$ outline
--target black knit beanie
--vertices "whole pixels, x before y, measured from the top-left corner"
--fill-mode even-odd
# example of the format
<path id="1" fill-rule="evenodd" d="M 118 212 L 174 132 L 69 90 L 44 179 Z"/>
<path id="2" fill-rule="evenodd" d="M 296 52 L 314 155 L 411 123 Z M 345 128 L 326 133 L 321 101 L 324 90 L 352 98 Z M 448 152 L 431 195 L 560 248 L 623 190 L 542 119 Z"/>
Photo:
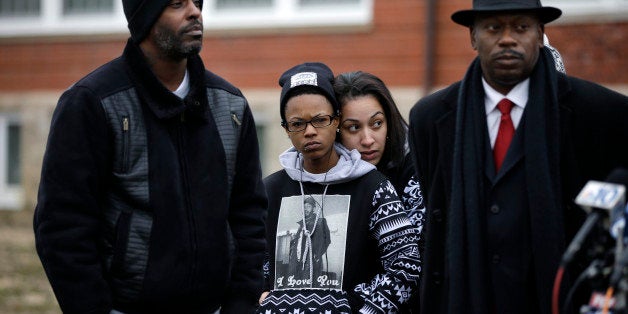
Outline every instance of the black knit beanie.
<path id="1" fill-rule="evenodd" d="M 133 41 L 138 44 L 148 35 L 153 25 L 160 16 L 164 9 L 170 2 L 170 0 L 122 0 L 124 12 L 128 23 L 128 27 L 130 31 Z"/>
<path id="2" fill-rule="evenodd" d="M 335 95 L 333 88 L 334 76 L 332 70 L 325 64 L 318 62 L 306 62 L 292 67 L 281 75 L 279 80 L 279 84 L 282 88 L 280 99 L 280 113 L 282 121 L 285 121 L 285 105 L 292 96 L 294 90 L 307 86 L 317 89 L 321 95 L 325 96 L 330 102 L 336 115 L 340 113 L 340 107 Z"/>

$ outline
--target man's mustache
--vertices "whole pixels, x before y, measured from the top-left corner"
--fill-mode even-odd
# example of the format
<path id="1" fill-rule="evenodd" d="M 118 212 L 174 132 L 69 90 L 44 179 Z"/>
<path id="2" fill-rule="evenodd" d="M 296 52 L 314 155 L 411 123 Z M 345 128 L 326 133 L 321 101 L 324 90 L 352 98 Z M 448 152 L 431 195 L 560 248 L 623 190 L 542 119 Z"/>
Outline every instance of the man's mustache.
<path id="1" fill-rule="evenodd" d="M 197 20 L 194 20 L 182 30 L 183 33 L 191 31 L 195 28 L 200 26 L 201 30 L 203 27 L 202 21 L 201 23 L 200 20 L 195 19 Z"/>
<path id="2" fill-rule="evenodd" d="M 524 58 L 524 55 L 521 53 L 517 51 L 510 49 L 507 49 L 503 50 L 494 55 L 494 58 L 499 58 L 505 56 L 513 56 L 517 58 L 522 59 Z"/>

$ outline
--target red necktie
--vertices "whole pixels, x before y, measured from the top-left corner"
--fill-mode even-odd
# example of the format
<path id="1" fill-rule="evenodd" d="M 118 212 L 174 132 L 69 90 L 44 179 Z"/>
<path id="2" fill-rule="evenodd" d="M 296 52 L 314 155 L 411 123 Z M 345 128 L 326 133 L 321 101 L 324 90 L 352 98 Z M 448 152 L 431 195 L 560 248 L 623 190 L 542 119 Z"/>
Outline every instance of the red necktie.
<path id="1" fill-rule="evenodd" d="M 497 107 L 501 113 L 501 118 L 498 132 L 493 151 L 496 172 L 499 171 L 508 150 L 508 148 L 513 137 L 515 132 L 514 126 L 510 114 L 510 112 L 514 105 L 510 100 L 504 98 L 498 103 Z"/>

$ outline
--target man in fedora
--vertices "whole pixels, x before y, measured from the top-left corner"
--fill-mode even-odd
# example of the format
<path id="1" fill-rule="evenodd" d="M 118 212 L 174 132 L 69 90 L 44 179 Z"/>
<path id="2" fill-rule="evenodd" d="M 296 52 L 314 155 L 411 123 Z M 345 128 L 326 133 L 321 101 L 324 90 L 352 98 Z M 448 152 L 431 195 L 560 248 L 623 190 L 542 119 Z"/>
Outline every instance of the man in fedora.
<path id="1" fill-rule="evenodd" d="M 565 248 L 583 221 L 584 213 L 572 201 L 588 179 L 602 180 L 615 168 L 628 166 L 628 97 L 587 81 L 568 76 L 556 70 L 550 51 L 543 45 L 544 25 L 558 18 L 562 10 L 542 6 L 538 0 L 473 0 L 473 9 L 455 12 L 451 17 L 454 22 L 469 28 L 472 48 L 478 53 L 462 80 L 419 101 L 410 112 L 410 142 L 419 178 L 427 198 L 423 275 L 419 302 L 422 313 L 550 313 L 553 281 Z"/>

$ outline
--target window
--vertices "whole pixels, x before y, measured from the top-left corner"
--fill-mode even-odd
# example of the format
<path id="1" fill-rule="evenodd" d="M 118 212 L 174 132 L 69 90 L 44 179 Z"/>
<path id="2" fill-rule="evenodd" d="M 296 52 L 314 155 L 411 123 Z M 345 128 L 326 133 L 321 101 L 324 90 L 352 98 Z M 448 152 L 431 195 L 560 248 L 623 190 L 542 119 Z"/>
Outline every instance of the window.
<path id="1" fill-rule="evenodd" d="M 100 13 L 113 13 L 113 4 L 112 0 L 63 0 L 63 11 L 65 15 L 72 14 Z"/>
<path id="2" fill-rule="evenodd" d="M 41 8 L 40 0 L 0 0 L 0 17 L 17 16 L 35 16 L 40 14 Z"/>
<path id="3" fill-rule="evenodd" d="M 361 1 L 357 0 L 299 0 L 300 5 L 318 5 L 324 3 L 332 4 L 333 3 L 337 3 L 335 4 L 342 3 L 358 3 Z"/>
<path id="4" fill-rule="evenodd" d="M 22 203 L 22 189 L 21 184 L 22 180 L 21 167 L 21 125 L 15 115 L 0 115 L 0 209 L 19 209 Z"/>
<path id="5" fill-rule="evenodd" d="M 563 14 L 555 23 L 582 23 L 593 22 L 616 21 L 624 21 L 628 20 L 628 0 L 542 0 L 543 6 L 551 6 L 556 7 L 562 10 Z"/>
<path id="6" fill-rule="evenodd" d="M 44 36 L 51 35 L 64 35 L 85 34 L 94 35 L 103 34 L 128 33 L 127 24 L 122 7 L 122 1 L 118 0 L 0 0 L 0 37 Z"/>
<path id="7" fill-rule="evenodd" d="M 272 5 L 273 0 L 217 0 L 215 5 L 217 9 L 233 8 L 244 7 L 254 8 L 255 7 L 259 8 L 268 7 Z"/>
<path id="8" fill-rule="evenodd" d="M 301 28 L 347 26 L 360 26 L 369 24 L 372 20 L 374 0 L 204 0 L 203 8 L 204 24 L 206 30 L 254 29 Z M 71 35 L 128 34 L 127 23 L 120 0 L 0 0 L 0 37 L 63 35 Z"/>
<path id="9" fill-rule="evenodd" d="M 338 26 L 360 26 L 370 24 L 373 14 L 373 0 L 205 0 L 203 9 L 204 23 L 208 29 L 225 29 L 304 28 Z"/>

